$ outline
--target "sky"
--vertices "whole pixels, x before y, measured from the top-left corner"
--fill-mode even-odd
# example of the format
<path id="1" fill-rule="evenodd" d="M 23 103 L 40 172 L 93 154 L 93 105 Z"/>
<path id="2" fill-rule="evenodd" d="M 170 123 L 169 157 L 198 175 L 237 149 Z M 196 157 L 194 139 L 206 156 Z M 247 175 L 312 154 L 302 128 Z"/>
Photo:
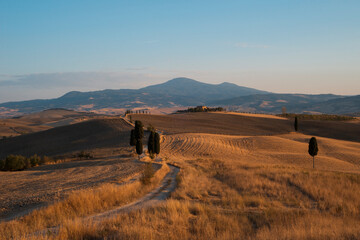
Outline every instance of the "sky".
<path id="1" fill-rule="evenodd" d="M 262 0 L 235 1 L 229 0 L 151 0 L 102 0 L 30 0 L 0 0 L 0 102 L 40 98 L 54 98 L 73 90 L 85 91 L 105 89 L 138 88 L 166 81 L 178 77 L 187 77 L 213 84 L 230 82 L 243 86 L 280 93 L 330 93 L 348 95 L 360 95 L 360 1 L 342 0 Z"/>

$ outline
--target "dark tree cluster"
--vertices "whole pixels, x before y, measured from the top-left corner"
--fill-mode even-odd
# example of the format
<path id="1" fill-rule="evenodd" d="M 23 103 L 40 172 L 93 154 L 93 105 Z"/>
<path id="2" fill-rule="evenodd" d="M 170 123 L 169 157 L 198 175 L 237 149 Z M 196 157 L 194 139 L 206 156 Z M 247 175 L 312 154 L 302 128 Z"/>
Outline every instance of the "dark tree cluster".
<path id="1" fill-rule="evenodd" d="M 221 107 L 211 108 L 204 106 L 198 106 L 194 108 L 189 108 L 186 110 L 180 110 L 176 111 L 179 113 L 190 112 L 218 112 L 225 111 L 225 109 Z"/>
<path id="2" fill-rule="evenodd" d="M 17 171 L 26 169 L 40 165 L 46 164 L 46 163 L 50 162 L 54 162 L 54 160 L 53 159 L 46 156 L 41 156 L 41 157 L 35 154 L 36 155 L 30 156 L 32 157 L 27 157 L 20 155 L 10 155 L 5 158 L 6 159 L 0 160 L 0 170 L 3 171 Z"/>
<path id="3" fill-rule="evenodd" d="M 131 110 L 129 109 L 125 111 L 125 115 L 130 114 L 150 114 L 150 111 L 146 110 Z"/>
<path id="4" fill-rule="evenodd" d="M 135 120 L 135 128 L 131 130 L 130 135 L 130 146 L 135 146 L 136 152 L 139 156 L 143 153 L 143 144 L 142 140 L 144 136 L 144 132 L 143 127 L 144 127 L 141 121 L 137 120 L 136 122 Z M 151 158 L 153 159 L 156 154 L 157 156 L 160 152 L 160 137 L 159 133 L 157 133 L 155 128 L 152 126 L 147 128 L 150 132 L 148 140 L 148 152 Z"/>

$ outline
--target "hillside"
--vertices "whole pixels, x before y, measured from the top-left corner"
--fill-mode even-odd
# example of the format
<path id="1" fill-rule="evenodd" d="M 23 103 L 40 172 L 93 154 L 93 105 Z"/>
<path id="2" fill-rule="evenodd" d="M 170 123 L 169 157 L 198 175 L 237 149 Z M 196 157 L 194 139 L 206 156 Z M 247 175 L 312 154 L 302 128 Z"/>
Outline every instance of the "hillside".
<path id="1" fill-rule="evenodd" d="M 5 119 L 0 119 L 0 139 L 3 138 L 36 132 L 49 129 L 55 127 L 63 126 L 80 122 L 85 121 L 89 119 L 101 117 L 101 116 L 93 113 L 85 112 L 78 112 L 70 110 L 62 109 L 50 109 L 39 112 L 24 115 L 17 117 Z"/>
<path id="2" fill-rule="evenodd" d="M 270 239 L 281 234 L 283 239 L 339 239 L 347 233 L 348 239 L 357 239 L 358 234 L 359 216 L 360 165 L 359 158 L 360 141 L 359 136 L 360 122 L 299 121 L 299 133 L 293 132 L 293 121 L 272 115 L 228 113 L 194 113 L 163 115 L 131 114 L 132 120 L 141 119 L 146 127 L 151 124 L 162 132 L 160 157 L 163 161 L 176 164 L 181 170 L 176 180 L 177 186 L 170 198 L 155 205 L 143 205 L 141 209 L 133 209 L 128 212 L 112 214 L 106 219 L 94 223 L 89 220 L 89 213 L 64 216 L 61 221 L 51 225 L 46 222 L 35 230 L 32 222 L 41 222 L 54 214 L 46 209 L 38 211 L 45 215 L 36 214 L 29 223 L 20 220 L 0 224 L 0 236 L 16 236 L 32 232 L 60 224 L 59 232 L 53 234 L 58 239 L 89 238 L 98 239 L 115 238 L 138 239 L 150 239 L 154 236 L 158 239 L 215 239 L 239 239 Z M 1 193 L 0 218 L 12 217 L 40 204 L 50 204 L 59 200 L 62 204 L 65 194 L 77 189 L 83 189 L 88 194 L 84 202 L 75 205 L 78 210 L 99 202 L 107 206 L 109 199 L 98 201 L 88 189 L 102 183 L 115 182 L 114 187 L 122 187 L 118 183 L 128 176 L 132 176 L 141 170 L 140 162 L 135 160 L 134 151 L 126 147 L 129 139 L 129 126 L 121 119 L 97 119 L 12 138 L 13 151 L 34 150 L 57 154 L 57 146 L 66 153 L 81 150 L 85 147 L 90 148 L 100 157 L 93 159 L 41 166 L 19 172 L 0 172 L 1 187 L 7 191 Z M 312 159 L 308 152 L 308 140 L 314 135 L 318 138 L 319 152 L 315 159 L 315 169 L 312 168 Z M 62 213 L 69 209 L 69 205 L 61 205 L 57 212 Z M 136 194 L 138 188 L 127 190 L 129 194 Z M 6 150 L 4 141 L 0 142 L 1 150 Z M 130 206 L 127 201 L 119 206 Z M 108 151 L 100 147 L 112 147 Z M 32 226 L 23 232 L 24 226 Z M 313 228 L 309 234 L 309 223 Z M 109 196 L 115 195 L 110 189 Z M 139 199 L 130 203 L 138 204 Z M 72 196 L 78 200 L 78 194 Z M 329 233 L 324 236 L 324 229 Z"/>
<path id="3" fill-rule="evenodd" d="M 233 113 L 187 113 L 185 114 L 161 115 L 148 115 L 136 114 L 132 115 L 132 120 L 139 120 L 143 121 L 145 126 L 150 124 L 162 131 L 168 134 L 189 133 L 201 133 L 220 134 L 233 135 L 250 136 L 269 135 L 286 134 L 294 131 L 293 122 L 292 120 L 274 118 L 274 116 L 259 115 L 262 117 L 255 117 L 248 114 Z M 312 135 L 336 139 L 360 142 L 360 122 L 343 122 L 304 120 L 299 121 L 299 132 L 308 135 Z"/>
<path id="4" fill-rule="evenodd" d="M 308 110 L 310 111 L 323 112 L 333 114 L 342 114 L 357 113 L 358 116 L 360 116 L 360 95 L 356 95 L 358 96 L 345 97 L 337 99 L 330 99 L 326 101 L 317 103 L 307 107 Z"/>
<path id="5" fill-rule="evenodd" d="M 54 128 L 47 130 L 4 139 L 0 140 L 0 158 L 4 157 L 10 154 L 14 154 L 31 155 L 35 154 L 52 156 L 72 153 L 76 151 L 87 150 L 96 148 L 128 146 L 128 138 L 131 127 L 122 119 L 100 119 L 96 120 L 91 120 L 69 125 Z"/>
<path id="6" fill-rule="evenodd" d="M 328 111 L 330 106 L 337 104 L 350 106 L 346 110 L 341 113 L 352 113 L 358 111 L 360 106 L 348 101 L 347 103 L 343 101 L 346 97 L 330 94 L 311 95 L 303 94 L 255 94 L 257 95 L 244 96 L 217 101 L 209 102 L 209 105 L 217 105 L 226 106 L 229 108 L 227 109 L 249 112 L 277 113 L 281 113 L 282 107 L 286 107 L 287 112 L 298 113 L 309 111 L 321 113 L 340 113 L 339 108 L 338 111 Z M 323 108 L 318 106 L 324 106 L 328 106 Z M 344 104 L 340 103 L 344 102 Z"/>
<path id="7" fill-rule="evenodd" d="M 263 135 L 270 135 L 287 133 L 293 130 L 292 123 L 286 119 L 266 118 L 253 117 L 231 114 L 205 113 L 186 113 L 182 114 L 160 115 L 132 114 L 132 120 L 141 120 L 144 124 L 145 127 L 151 124 L 161 131 L 168 134 L 183 133 L 206 133 L 217 134 L 240 135 L 246 136 Z"/>

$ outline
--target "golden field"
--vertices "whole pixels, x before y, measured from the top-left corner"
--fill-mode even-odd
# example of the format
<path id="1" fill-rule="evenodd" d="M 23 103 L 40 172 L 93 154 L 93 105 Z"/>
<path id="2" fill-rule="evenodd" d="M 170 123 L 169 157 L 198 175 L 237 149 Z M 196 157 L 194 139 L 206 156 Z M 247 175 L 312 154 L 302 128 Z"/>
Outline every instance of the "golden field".
<path id="1" fill-rule="evenodd" d="M 88 221 L 85 225 L 81 217 L 90 214 L 81 211 L 52 223 L 39 225 L 37 229 L 60 224 L 58 232 L 44 236 L 27 236 L 28 238 L 61 239 L 360 239 L 360 158 L 359 123 L 319 123 L 315 121 L 304 122 L 298 133 L 292 131 L 292 121 L 264 116 L 259 117 L 237 114 L 194 114 L 162 115 L 132 115 L 133 120 L 138 119 L 143 121 L 145 126 L 151 124 L 163 132 L 161 155 L 163 160 L 181 167 L 181 171 L 177 177 L 178 186 L 169 199 L 158 205 L 117 215 L 100 222 Z M 312 168 L 312 159 L 307 152 L 308 142 L 311 136 L 317 136 L 319 152 L 315 159 L 315 169 Z M 80 202 L 79 209 L 94 204 L 96 213 L 105 208 L 98 208 L 95 200 Z M 11 222 L 1 224 L 0 234 L 5 234 Z M 124 193 L 136 196 L 137 188 L 128 188 Z M 96 196 L 95 192 L 88 190 L 86 199 L 96 199 L 89 196 Z M 66 199 L 50 206 L 58 206 L 66 203 Z M 315 128 L 319 135 L 308 134 Z M 59 207 L 60 211 L 69 207 Z M 122 205 L 121 201 L 114 204 Z"/>

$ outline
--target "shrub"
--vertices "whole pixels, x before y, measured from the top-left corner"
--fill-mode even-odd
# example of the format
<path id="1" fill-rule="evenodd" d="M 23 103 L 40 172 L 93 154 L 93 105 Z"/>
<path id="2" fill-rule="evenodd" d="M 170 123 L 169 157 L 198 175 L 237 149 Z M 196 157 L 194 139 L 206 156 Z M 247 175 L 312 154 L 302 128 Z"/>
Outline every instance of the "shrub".
<path id="1" fill-rule="evenodd" d="M 32 167 L 40 165 L 40 157 L 35 154 L 36 155 L 31 156 L 30 158 L 30 162 Z"/>
<path id="2" fill-rule="evenodd" d="M 77 156 L 78 158 L 83 159 L 92 159 L 93 157 L 93 155 L 91 153 L 83 151 L 82 151 L 78 153 Z"/>
<path id="3" fill-rule="evenodd" d="M 30 158 L 24 158 L 23 162 L 24 160 L 24 169 L 28 169 L 32 167 L 31 163 Z M 21 170 L 23 169 L 18 169 Z"/>
<path id="4" fill-rule="evenodd" d="M 10 155 L 6 157 L 5 162 L 4 170 L 8 171 L 12 171 L 21 170 L 25 169 L 26 165 L 25 161 L 25 157 L 20 155 Z"/>
<path id="5" fill-rule="evenodd" d="M 54 159 L 51 158 L 47 156 L 42 156 L 40 159 L 40 165 L 45 164 L 50 162 L 54 162 Z"/>
<path id="6" fill-rule="evenodd" d="M 152 164 L 153 163 L 146 163 L 144 167 L 144 169 L 141 177 L 140 180 L 142 184 L 147 185 L 151 183 L 151 179 L 153 178 L 155 172 L 153 167 Z"/>
<path id="7" fill-rule="evenodd" d="M 53 161 L 52 159 L 46 156 L 41 157 L 41 158 L 37 155 L 36 154 L 30 157 L 26 157 L 19 155 L 8 155 L 4 160 L 0 160 L 0 170 L 5 171 L 15 171 L 27 169 L 36 166 L 44 164 L 48 162 Z"/>

